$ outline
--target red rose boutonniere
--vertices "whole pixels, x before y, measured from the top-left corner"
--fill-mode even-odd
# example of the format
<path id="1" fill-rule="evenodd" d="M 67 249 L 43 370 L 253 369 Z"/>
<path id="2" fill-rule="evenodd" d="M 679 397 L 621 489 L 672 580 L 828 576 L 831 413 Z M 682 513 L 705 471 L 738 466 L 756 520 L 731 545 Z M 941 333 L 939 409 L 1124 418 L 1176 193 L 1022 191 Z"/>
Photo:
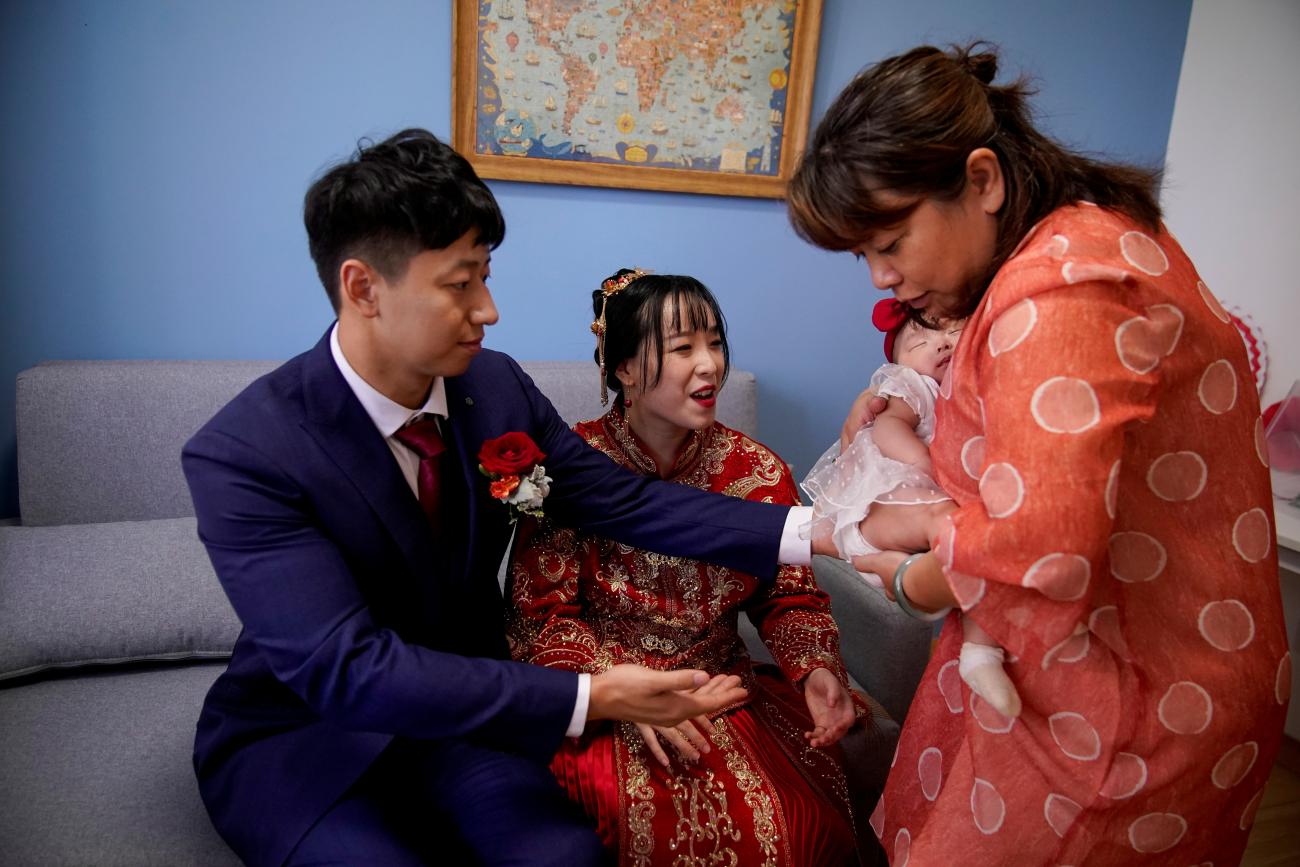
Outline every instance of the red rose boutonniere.
<path id="1" fill-rule="evenodd" d="M 489 490 L 492 496 L 507 506 L 510 511 L 510 519 L 513 523 L 520 514 L 542 517 L 542 501 L 549 493 L 552 479 L 545 474 L 545 468 L 541 463 L 546 456 L 526 433 L 515 431 L 484 442 L 478 454 L 480 472 L 490 480 Z"/>

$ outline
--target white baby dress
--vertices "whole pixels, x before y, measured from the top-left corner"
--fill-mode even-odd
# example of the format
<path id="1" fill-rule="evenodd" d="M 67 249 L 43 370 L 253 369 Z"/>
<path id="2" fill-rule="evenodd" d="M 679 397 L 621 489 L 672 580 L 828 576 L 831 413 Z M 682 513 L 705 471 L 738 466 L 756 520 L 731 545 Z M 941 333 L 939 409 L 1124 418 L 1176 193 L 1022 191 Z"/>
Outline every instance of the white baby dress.
<path id="1" fill-rule="evenodd" d="M 856 529 L 873 503 L 913 504 L 938 502 L 950 499 L 926 473 L 916 467 L 885 457 L 873 442 L 874 427 L 861 429 L 842 454 L 837 441 L 820 457 L 801 486 L 813 500 L 814 514 L 813 521 L 802 529 L 801 535 L 810 538 L 830 532 L 840 555 L 845 558 L 875 552 Z M 935 402 L 939 386 L 935 379 L 898 364 L 886 363 L 872 375 L 869 388 L 881 397 L 901 398 L 919 417 L 916 434 L 928 448 L 934 433 Z"/>

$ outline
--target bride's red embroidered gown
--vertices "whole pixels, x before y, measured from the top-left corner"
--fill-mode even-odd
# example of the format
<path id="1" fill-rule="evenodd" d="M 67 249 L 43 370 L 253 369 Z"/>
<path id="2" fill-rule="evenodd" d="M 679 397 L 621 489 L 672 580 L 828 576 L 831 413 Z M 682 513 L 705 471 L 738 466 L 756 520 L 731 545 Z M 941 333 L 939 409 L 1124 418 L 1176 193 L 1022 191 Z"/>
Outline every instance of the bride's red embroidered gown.
<path id="1" fill-rule="evenodd" d="M 748 701 L 717 716 L 711 751 L 690 764 L 666 746 L 672 769 L 659 765 L 631 723 L 590 722 L 582 738 L 566 740 L 551 764 L 558 780 L 595 821 L 604 842 L 618 851 L 620 865 L 834 865 L 856 862 L 851 814 L 838 750 L 811 749 L 803 735 L 813 727 L 801 690 L 793 685 L 819 666 L 846 680 L 827 596 L 816 587 L 810 568 L 782 566 L 774 584 L 761 591 L 754 577 L 698 562 L 649 553 L 548 523 L 521 522 L 511 571 L 512 617 L 509 634 L 515 659 L 592 674 L 624 661 L 663 670 L 687 668 L 740 675 L 749 691 Z M 691 435 L 667 478 L 677 483 L 753 500 L 796 504 L 796 489 L 785 464 L 767 448 L 737 431 L 716 424 Z M 629 428 L 620 408 L 577 426 L 577 433 L 618 463 L 644 474 L 658 473 L 654 462 Z M 736 629 L 739 612 L 746 611 L 779 666 L 755 666 Z"/>

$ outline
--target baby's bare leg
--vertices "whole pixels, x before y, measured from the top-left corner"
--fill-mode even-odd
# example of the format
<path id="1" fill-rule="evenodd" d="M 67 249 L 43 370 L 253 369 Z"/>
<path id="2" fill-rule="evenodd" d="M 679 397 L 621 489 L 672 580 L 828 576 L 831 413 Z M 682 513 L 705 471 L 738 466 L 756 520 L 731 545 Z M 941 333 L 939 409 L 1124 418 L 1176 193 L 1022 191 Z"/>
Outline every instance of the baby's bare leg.
<path id="1" fill-rule="evenodd" d="M 964 639 L 959 656 L 959 674 L 972 690 L 1006 717 L 1018 717 L 1022 708 L 1019 693 L 1004 670 L 1005 652 L 970 616 L 963 614 L 961 618 Z"/>

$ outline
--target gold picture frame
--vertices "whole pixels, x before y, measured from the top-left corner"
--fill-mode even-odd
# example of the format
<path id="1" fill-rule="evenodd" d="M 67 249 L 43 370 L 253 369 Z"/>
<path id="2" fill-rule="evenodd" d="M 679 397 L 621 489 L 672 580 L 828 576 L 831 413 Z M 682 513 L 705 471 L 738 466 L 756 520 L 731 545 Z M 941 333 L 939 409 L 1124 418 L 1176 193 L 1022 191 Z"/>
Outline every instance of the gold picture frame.
<path id="1" fill-rule="evenodd" d="M 505 180 L 740 196 L 781 198 L 806 141 L 823 0 L 756 0 L 724 17 L 706 0 L 606 0 L 558 3 L 547 0 L 455 0 L 453 7 L 453 143 L 482 177 Z"/>

